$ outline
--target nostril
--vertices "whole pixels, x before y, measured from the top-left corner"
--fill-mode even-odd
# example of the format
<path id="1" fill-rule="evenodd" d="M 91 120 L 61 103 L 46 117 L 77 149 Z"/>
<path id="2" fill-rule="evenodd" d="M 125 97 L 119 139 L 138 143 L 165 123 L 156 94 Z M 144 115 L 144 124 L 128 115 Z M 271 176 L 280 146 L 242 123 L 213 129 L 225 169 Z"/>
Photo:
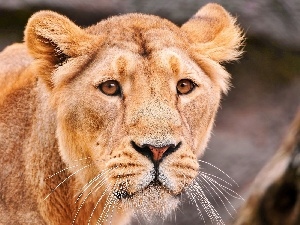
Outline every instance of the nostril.
<path id="1" fill-rule="evenodd" d="M 164 158 L 177 150 L 181 146 L 181 142 L 180 142 L 176 145 L 170 145 L 162 146 L 158 147 L 147 144 L 148 145 L 142 145 L 141 147 L 138 145 L 133 141 L 131 141 L 131 144 L 134 149 L 138 152 L 152 160 L 154 162 L 158 162 L 162 160 Z"/>
<path id="2" fill-rule="evenodd" d="M 152 154 L 150 148 L 149 149 L 148 145 L 142 145 L 141 147 L 138 145 L 133 141 L 131 141 L 131 144 L 134 149 L 138 152 L 147 157 L 150 159 L 152 158 Z"/>
<path id="3" fill-rule="evenodd" d="M 168 151 L 164 152 L 163 157 L 165 157 L 171 154 L 180 148 L 180 147 L 182 143 L 180 142 L 176 145 L 170 145 L 170 147 L 166 150 Z"/>

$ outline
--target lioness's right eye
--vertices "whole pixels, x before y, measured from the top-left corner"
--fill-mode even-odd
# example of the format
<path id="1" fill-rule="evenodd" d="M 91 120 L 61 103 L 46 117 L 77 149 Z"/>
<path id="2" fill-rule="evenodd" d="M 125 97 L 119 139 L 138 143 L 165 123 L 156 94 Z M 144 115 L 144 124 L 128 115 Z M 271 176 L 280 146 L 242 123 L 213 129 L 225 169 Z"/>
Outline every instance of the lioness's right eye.
<path id="1" fill-rule="evenodd" d="M 106 81 L 100 84 L 98 87 L 99 90 L 106 95 L 111 96 L 116 96 L 121 94 L 121 89 L 118 81 L 114 80 L 110 80 Z"/>

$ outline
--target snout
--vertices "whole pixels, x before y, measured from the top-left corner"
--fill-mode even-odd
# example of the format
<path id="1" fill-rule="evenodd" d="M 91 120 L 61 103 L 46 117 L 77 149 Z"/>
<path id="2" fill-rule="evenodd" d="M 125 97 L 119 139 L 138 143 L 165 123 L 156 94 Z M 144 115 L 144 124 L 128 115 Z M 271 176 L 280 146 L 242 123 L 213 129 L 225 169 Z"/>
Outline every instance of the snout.
<path id="1" fill-rule="evenodd" d="M 158 101 L 152 100 L 146 101 L 134 108 L 126 107 L 125 121 L 123 125 L 126 132 L 124 139 L 118 140 L 114 143 L 115 147 L 112 151 L 111 159 L 108 161 L 107 166 L 111 171 L 111 183 L 117 184 L 115 192 L 120 199 L 129 198 L 134 200 L 139 194 L 142 198 L 148 192 L 154 192 L 161 196 L 165 195 L 173 198 L 182 192 L 183 188 L 191 183 L 198 173 L 198 164 L 191 141 L 187 135 L 188 129 L 181 121 L 181 117 L 175 107 L 171 107 L 170 103 Z M 125 193 L 124 195 L 119 193 Z"/>

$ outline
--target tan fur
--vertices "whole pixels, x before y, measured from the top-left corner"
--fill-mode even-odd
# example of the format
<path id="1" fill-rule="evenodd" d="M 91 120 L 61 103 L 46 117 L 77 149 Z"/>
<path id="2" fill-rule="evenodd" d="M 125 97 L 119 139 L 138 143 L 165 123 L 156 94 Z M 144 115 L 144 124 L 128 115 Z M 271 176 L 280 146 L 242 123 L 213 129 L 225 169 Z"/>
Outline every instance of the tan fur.
<path id="1" fill-rule="evenodd" d="M 110 222 L 114 224 L 127 224 L 133 211 L 141 213 L 146 217 L 153 215 L 166 216 L 178 206 L 178 200 L 175 196 L 183 192 L 194 180 L 199 170 L 197 158 L 204 153 L 222 93 L 228 90 L 229 75 L 219 63 L 235 60 L 241 53 L 240 48 L 243 37 L 233 18 L 218 4 L 208 4 L 180 28 L 168 21 L 155 16 L 134 14 L 113 17 L 85 29 L 80 28 L 65 17 L 49 11 L 42 11 L 33 15 L 28 22 L 25 32 L 25 44 L 11 45 L 0 54 L 0 127 L 1 173 L 0 224 L 73 224 L 87 224 L 90 219 L 92 224 Z M 166 157 L 160 162 L 156 179 L 160 182 L 153 183 L 155 168 L 151 160 L 135 150 L 132 141 L 140 146 L 147 144 L 159 148 L 165 146 L 181 144 L 178 149 Z M 96 87 L 105 80 L 118 80 L 122 89 L 122 96 L 107 96 Z M 177 82 L 182 79 L 190 79 L 197 85 L 193 91 L 186 95 L 178 95 L 176 89 Z M 115 195 L 120 194 L 122 190 L 130 197 L 118 199 Z M 83 189 L 85 191 L 77 203 L 75 200 Z M 95 185 L 102 180 L 102 184 L 98 190 Z"/>

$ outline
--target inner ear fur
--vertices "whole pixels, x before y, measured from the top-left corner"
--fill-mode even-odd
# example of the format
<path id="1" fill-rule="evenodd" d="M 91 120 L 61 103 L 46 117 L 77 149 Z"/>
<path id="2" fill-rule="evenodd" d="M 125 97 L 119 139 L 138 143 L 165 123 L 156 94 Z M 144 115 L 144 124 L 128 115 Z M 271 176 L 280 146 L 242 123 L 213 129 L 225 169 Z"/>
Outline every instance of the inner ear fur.
<path id="1" fill-rule="evenodd" d="M 57 13 L 50 11 L 41 11 L 34 14 L 28 21 L 25 31 L 25 42 L 29 52 L 35 60 L 35 64 L 38 75 L 44 79 L 49 87 L 53 86 L 51 79 L 51 75 L 54 69 L 65 62 L 69 58 L 77 57 L 83 55 L 92 50 L 98 40 L 76 25 L 67 18 Z"/>
<path id="2" fill-rule="evenodd" d="M 189 21 L 182 25 L 181 29 L 185 31 L 192 42 L 191 47 L 191 52 L 205 56 L 219 63 L 232 61 L 238 59 L 242 53 L 241 48 L 243 44 L 244 36 L 242 31 L 236 23 L 236 19 L 229 14 L 223 7 L 219 5 L 214 3 L 210 3 L 201 8 Z"/>

